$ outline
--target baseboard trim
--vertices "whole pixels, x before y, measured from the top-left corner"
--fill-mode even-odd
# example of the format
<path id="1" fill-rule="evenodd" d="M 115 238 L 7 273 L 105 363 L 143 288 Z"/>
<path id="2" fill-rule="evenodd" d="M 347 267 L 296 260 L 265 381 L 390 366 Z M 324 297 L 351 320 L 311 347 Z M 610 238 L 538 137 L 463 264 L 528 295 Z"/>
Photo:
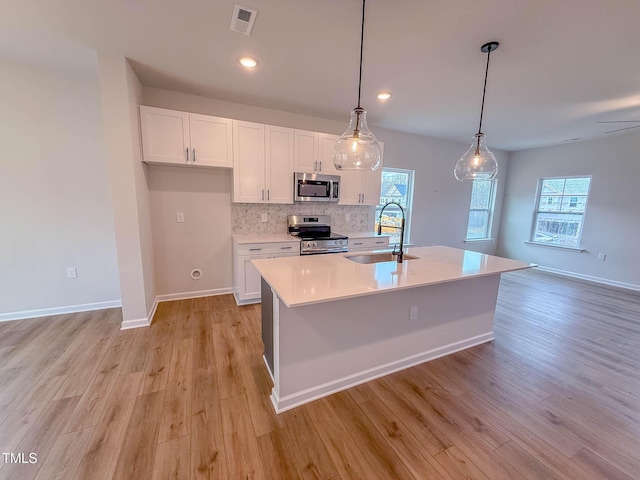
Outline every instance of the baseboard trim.
<path id="1" fill-rule="evenodd" d="M 65 314 L 70 313 L 74 313 L 112 308 L 121 307 L 121 300 L 115 300 L 113 301 L 100 302 L 85 304 L 73 305 L 58 307 L 12 312 L 0 314 L 0 322 L 34 318 Z"/>
<path id="2" fill-rule="evenodd" d="M 115 301 L 100 302 L 59 307 L 4 313 L 0 313 L 0 322 L 50 316 L 120 307 L 122 306 L 121 300 L 113 300 Z M 121 330 L 144 327 L 150 326 L 157 309 L 158 303 L 168 301 L 196 298 L 219 295 L 229 294 L 233 293 L 233 287 L 224 288 L 160 295 L 156 296 L 147 317 L 129 320 L 124 320 L 121 325 Z"/>
<path id="3" fill-rule="evenodd" d="M 220 295 L 229 294 L 233 293 L 233 287 L 227 287 L 229 288 L 224 288 L 204 290 L 198 291 L 189 292 L 185 292 L 170 294 L 165 294 L 156 296 L 156 302 L 161 302 L 197 298 Z"/>
<path id="4" fill-rule="evenodd" d="M 484 334 L 476 336 L 401 359 L 329 382 L 321 385 L 279 398 L 273 389 L 270 397 L 276 413 L 280 413 L 321 398 L 395 372 L 402 370 L 463 350 L 494 340 L 493 331 Z"/>
<path id="5" fill-rule="evenodd" d="M 150 321 L 148 317 L 144 317 L 142 318 L 129 320 L 125 320 L 122 322 L 120 330 L 125 330 L 150 326 Z"/>
<path id="6" fill-rule="evenodd" d="M 261 299 L 260 297 L 253 299 L 240 300 L 239 297 L 238 293 L 234 291 L 233 294 L 237 305 L 240 306 L 261 303 Z"/>
<path id="7" fill-rule="evenodd" d="M 636 291 L 640 291 L 640 285 L 630 284 L 631 283 L 620 282 L 608 279 L 567 271 L 539 265 L 536 269 L 546 272 L 578 279 L 584 280 L 595 283 Z"/>

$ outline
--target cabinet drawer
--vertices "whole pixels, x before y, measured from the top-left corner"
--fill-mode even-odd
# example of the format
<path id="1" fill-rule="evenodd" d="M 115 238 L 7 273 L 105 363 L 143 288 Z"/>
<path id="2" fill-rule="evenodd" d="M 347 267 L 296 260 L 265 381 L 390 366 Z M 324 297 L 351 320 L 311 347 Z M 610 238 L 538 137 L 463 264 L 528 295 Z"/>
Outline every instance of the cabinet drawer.
<path id="1" fill-rule="evenodd" d="M 285 254 L 290 253 L 294 255 L 299 255 L 300 246 L 300 242 L 284 242 L 282 243 L 270 243 L 246 244 L 238 245 L 237 250 L 238 255 L 280 254 Z"/>
<path id="2" fill-rule="evenodd" d="M 350 238 L 348 243 L 348 247 L 349 251 L 364 250 L 383 249 L 388 248 L 389 244 L 389 236 L 382 236 L 380 237 L 351 238 Z"/>

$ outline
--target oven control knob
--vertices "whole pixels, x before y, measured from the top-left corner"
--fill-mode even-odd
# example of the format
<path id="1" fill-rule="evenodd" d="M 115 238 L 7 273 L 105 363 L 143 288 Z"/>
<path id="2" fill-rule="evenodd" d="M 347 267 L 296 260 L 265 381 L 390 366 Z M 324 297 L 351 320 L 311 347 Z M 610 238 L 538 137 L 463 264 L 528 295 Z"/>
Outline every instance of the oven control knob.
<path id="1" fill-rule="evenodd" d="M 308 244 L 309 247 L 316 247 L 317 245 L 317 241 L 309 241 Z"/>
<path id="2" fill-rule="evenodd" d="M 335 242 L 339 245 L 342 245 L 343 243 L 343 241 L 341 240 L 337 240 L 337 242 Z"/>

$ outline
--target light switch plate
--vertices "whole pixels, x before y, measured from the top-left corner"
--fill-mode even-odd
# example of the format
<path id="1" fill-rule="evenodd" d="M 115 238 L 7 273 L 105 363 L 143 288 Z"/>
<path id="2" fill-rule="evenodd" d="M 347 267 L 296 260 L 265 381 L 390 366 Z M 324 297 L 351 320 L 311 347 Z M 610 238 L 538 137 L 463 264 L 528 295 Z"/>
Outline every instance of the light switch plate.
<path id="1" fill-rule="evenodd" d="M 184 223 L 184 213 L 180 212 L 179 212 L 177 213 L 176 214 L 176 219 L 177 223 Z"/>

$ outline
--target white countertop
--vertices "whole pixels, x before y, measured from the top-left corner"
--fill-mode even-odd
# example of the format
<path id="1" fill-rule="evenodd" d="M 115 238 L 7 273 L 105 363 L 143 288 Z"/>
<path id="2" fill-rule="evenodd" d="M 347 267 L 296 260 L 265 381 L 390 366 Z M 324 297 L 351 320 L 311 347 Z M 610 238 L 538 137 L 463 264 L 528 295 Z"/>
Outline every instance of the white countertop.
<path id="1" fill-rule="evenodd" d="M 537 265 L 445 246 L 433 246 L 431 247 L 411 247 L 405 251 L 420 258 L 408 260 L 399 265 L 395 262 L 384 262 L 372 264 L 361 264 L 345 258 L 356 253 L 313 255 L 257 260 L 252 261 L 262 276 L 270 285 L 287 307 L 294 307 L 378 293 L 391 290 L 411 288 L 529 268 Z"/>
<path id="2" fill-rule="evenodd" d="M 239 244 L 246 244 L 269 243 L 282 243 L 287 242 L 300 243 L 300 239 L 294 236 L 286 234 L 273 234 L 267 235 L 254 234 L 250 235 L 232 235 L 232 238 Z"/>

